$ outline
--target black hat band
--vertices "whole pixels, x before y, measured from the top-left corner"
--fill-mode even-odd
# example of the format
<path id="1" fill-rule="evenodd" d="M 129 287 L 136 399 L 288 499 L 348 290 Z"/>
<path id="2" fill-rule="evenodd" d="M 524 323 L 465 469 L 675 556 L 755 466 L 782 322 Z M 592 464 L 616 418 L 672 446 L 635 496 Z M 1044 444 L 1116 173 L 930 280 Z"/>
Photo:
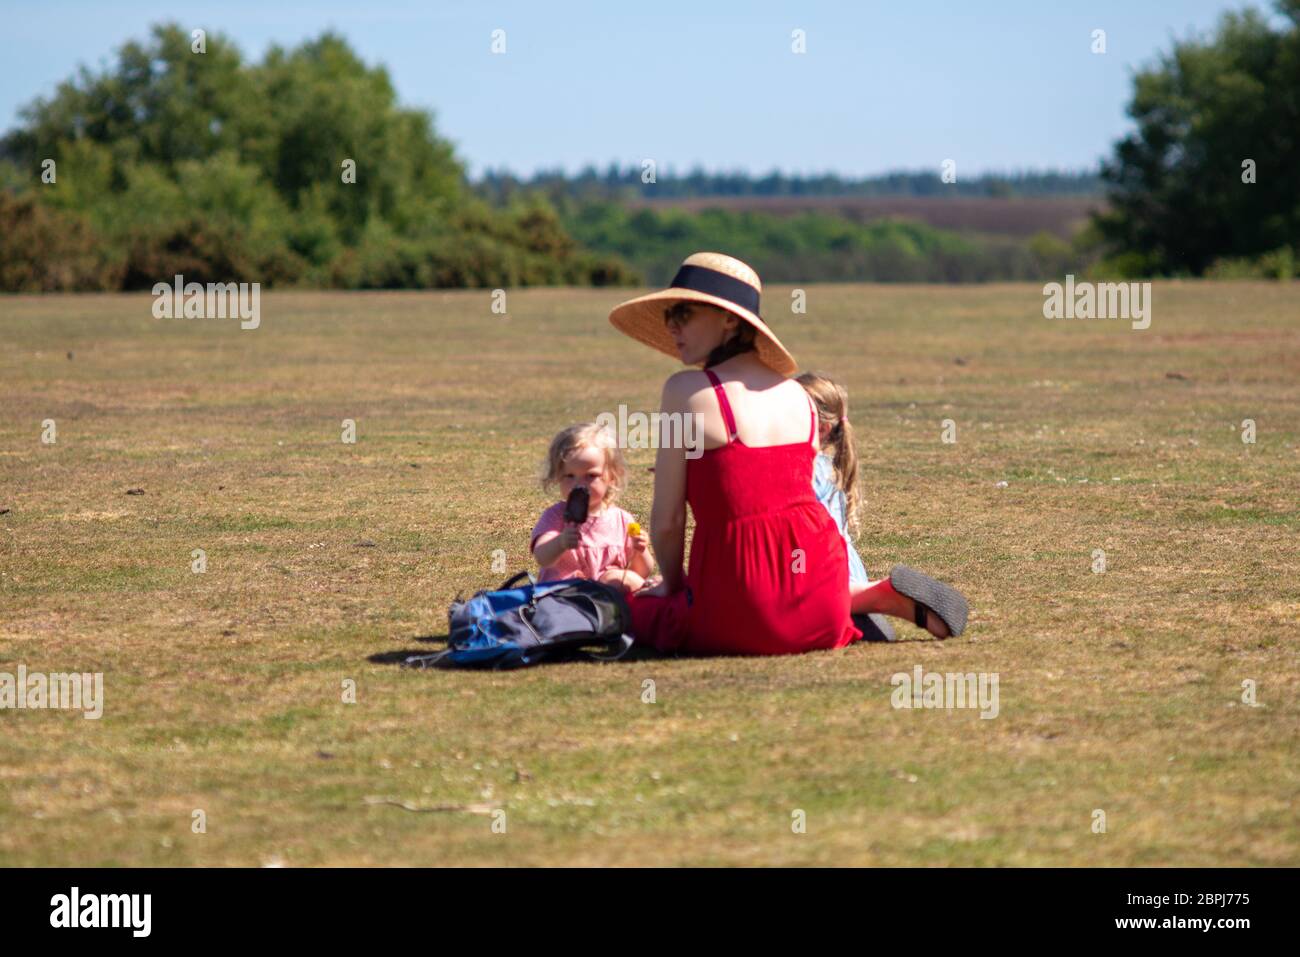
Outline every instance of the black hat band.
<path id="1" fill-rule="evenodd" d="M 691 265 L 683 265 L 678 270 L 671 284 L 672 288 L 683 288 L 711 295 L 728 301 L 757 316 L 759 316 L 760 292 L 747 283 L 724 273 L 706 267 Z"/>

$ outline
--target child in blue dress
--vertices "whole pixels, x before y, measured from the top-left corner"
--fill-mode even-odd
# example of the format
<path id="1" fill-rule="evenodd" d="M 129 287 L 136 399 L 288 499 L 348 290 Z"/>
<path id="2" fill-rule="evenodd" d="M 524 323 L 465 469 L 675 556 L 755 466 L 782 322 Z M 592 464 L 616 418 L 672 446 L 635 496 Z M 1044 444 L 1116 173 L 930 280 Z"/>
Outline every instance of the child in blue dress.
<path id="1" fill-rule="evenodd" d="M 859 531 L 860 494 L 857 483 L 857 459 L 852 427 L 847 414 L 848 398 L 846 390 L 829 378 L 816 373 L 803 373 L 797 379 L 817 405 L 820 452 L 815 459 L 813 484 L 815 494 L 834 520 L 846 544 L 848 560 L 850 590 L 855 591 L 871 584 L 866 568 L 852 541 Z M 894 631 L 882 614 L 853 615 L 855 625 L 864 632 L 864 640 L 894 641 Z"/>

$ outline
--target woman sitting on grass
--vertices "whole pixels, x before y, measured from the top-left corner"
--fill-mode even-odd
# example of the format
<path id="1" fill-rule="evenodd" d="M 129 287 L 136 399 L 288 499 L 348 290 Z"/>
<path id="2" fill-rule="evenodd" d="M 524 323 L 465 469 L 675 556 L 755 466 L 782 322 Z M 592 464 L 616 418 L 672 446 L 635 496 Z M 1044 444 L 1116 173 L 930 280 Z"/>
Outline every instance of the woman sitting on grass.
<path id="1" fill-rule="evenodd" d="M 760 280 L 745 263 L 717 253 L 698 253 L 685 260 L 669 289 L 625 302 L 611 311 L 610 323 L 633 338 L 694 367 L 671 375 L 663 387 L 661 413 L 701 416 L 703 452 L 688 460 L 685 448 L 658 448 L 650 533 L 663 581 L 631 597 L 633 629 L 637 641 L 663 650 L 702 654 L 780 654 L 841 647 L 863 636 L 852 623 L 847 549 L 834 521 L 813 493 L 813 463 L 821 447 L 816 407 L 793 375 L 797 364 L 759 315 Z M 941 611 L 955 591 L 909 569 L 905 582 L 871 585 L 856 611 L 880 611 L 926 621 L 925 605 Z M 696 521 L 688 572 L 683 566 L 687 502 Z"/>

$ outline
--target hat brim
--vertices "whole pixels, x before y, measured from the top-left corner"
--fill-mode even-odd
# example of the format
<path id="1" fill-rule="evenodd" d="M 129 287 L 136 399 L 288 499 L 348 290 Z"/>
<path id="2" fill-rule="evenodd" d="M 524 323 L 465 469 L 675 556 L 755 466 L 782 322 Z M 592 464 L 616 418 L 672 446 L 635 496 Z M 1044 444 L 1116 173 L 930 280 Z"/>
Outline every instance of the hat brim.
<path id="1" fill-rule="evenodd" d="M 625 334 L 667 355 L 680 360 L 680 356 L 662 316 L 666 305 L 679 301 L 694 301 L 712 305 L 732 313 L 755 328 L 757 334 L 755 342 L 756 352 L 760 361 L 782 375 L 791 376 L 797 371 L 798 366 L 793 357 L 762 319 L 756 314 L 724 298 L 682 287 L 671 287 L 666 289 L 629 300 L 615 307 L 608 316 L 611 324 Z"/>

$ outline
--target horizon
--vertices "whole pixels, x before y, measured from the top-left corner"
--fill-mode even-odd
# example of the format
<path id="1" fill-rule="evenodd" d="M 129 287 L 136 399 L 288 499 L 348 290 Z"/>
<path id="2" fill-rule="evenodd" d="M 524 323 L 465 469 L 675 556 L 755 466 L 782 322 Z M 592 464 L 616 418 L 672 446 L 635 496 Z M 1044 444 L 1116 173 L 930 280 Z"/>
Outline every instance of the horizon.
<path id="1" fill-rule="evenodd" d="M 893 168 L 858 176 L 849 176 L 832 169 L 795 173 L 778 168 L 747 170 L 693 167 L 686 169 L 676 169 L 671 166 L 657 172 L 658 179 L 686 178 L 698 172 L 708 176 L 747 176 L 753 182 L 772 175 L 780 175 L 789 179 L 814 180 L 825 177 L 838 177 L 847 182 L 863 182 L 887 179 L 891 177 L 932 175 L 937 179 L 941 172 L 936 168 Z M 965 176 L 962 182 L 992 179 L 1008 179 L 1053 176 L 1079 177 L 1100 175 L 1099 162 L 1091 168 L 1026 168 L 1007 170 L 990 169 Z M 593 161 L 578 169 L 560 171 L 555 169 L 539 168 L 525 175 L 505 167 L 490 167 L 479 170 L 471 179 L 479 182 L 488 174 L 499 176 L 510 175 L 522 181 L 561 173 L 566 179 L 573 179 L 584 174 L 589 169 L 594 169 L 598 175 L 604 175 L 613 162 L 602 163 Z M 625 164 L 620 167 L 625 173 L 629 167 Z"/>
<path id="2" fill-rule="evenodd" d="M 959 179 L 1028 173 L 1092 173 L 1133 125 L 1125 113 L 1134 70 L 1151 63 L 1176 40 L 1210 32 L 1224 12 L 1252 8 L 1273 19 L 1272 5 L 1244 0 L 1192 0 L 1136 8 L 1119 0 L 1095 0 L 1086 11 L 1038 8 L 1028 0 L 1007 0 L 998 11 L 972 11 L 945 0 L 907 9 L 757 3 L 743 7 L 743 16 L 671 1 L 650 17 L 579 2 L 559 15 L 512 1 L 485 8 L 451 3 L 428 8 L 392 1 L 358 9 L 336 0 L 312 8 L 200 3 L 181 13 L 162 0 L 139 0 L 112 11 L 82 0 L 51 8 L 6 7 L 10 27 L 0 44 L 0 127 L 7 133 L 20 124 L 19 109 L 51 94 L 83 65 L 96 73 L 112 64 L 123 42 L 146 39 L 152 25 L 166 21 L 228 35 L 247 62 L 260 61 L 271 44 L 291 48 L 328 31 L 338 32 L 367 64 L 387 69 L 402 106 L 430 111 L 437 135 L 451 142 L 470 180 L 505 171 L 523 179 L 562 169 L 567 176 L 655 159 L 661 175 L 695 171 L 811 178 L 828 174 L 854 180 L 936 169 L 948 157 L 956 160 Z M 1106 53 L 1090 52 L 1092 30 L 1106 30 Z M 494 29 L 505 29 L 506 53 L 489 52 Z M 807 53 L 791 52 L 794 29 L 805 30 Z"/>

